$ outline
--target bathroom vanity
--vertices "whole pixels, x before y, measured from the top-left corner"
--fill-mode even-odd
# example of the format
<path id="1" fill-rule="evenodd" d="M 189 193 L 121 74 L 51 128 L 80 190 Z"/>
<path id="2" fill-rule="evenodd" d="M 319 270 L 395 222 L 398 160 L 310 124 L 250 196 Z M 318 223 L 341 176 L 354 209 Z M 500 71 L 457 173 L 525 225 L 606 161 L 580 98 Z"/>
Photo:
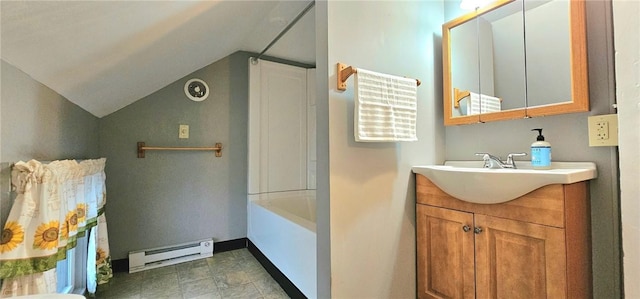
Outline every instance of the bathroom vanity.
<path id="1" fill-rule="evenodd" d="M 496 204 L 479 204 L 457 199 L 444 192 L 422 174 L 416 174 L 416 192 L 417 196 L 416 215 L 418 298 L 592 298 L 591 268 L 590 216 L 588 180 L 569 184 L 553 184 L 542 187 L 510 201 Z M 498 184 L 510 184 L 507 180 Z"/>

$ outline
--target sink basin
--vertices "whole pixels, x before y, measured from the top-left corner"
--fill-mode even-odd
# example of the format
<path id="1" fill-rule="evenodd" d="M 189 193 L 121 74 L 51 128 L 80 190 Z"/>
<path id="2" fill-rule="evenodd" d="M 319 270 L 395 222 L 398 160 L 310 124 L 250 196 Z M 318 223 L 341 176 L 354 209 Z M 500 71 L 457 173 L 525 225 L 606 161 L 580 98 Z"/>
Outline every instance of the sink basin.
<path id="1" fill-rule="evenodd" d="M 547 170 L 532 169 L 530 162 L 515 161 L 518 169 L 491 169 L 483 168 L 483 161 L 448 161 L 441 165 L 417 166 L 412 167 L 413 172 L 424 176 L 445 192 L 454 197 L 464 201 L 482 204 L 493 204 L 506 202 L 517 198 L 541 187 L 552 184 L 569 184 L 597 178 L 596 165 L 591 162 L 552 162 L 551 169 Z"/>

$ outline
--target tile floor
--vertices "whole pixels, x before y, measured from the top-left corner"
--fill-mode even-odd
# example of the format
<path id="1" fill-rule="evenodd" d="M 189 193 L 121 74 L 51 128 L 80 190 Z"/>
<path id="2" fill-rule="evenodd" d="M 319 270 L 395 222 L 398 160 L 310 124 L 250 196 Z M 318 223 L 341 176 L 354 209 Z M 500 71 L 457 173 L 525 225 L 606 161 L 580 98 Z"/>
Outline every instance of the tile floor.
<path id="1" fill-rule="evenodd" d="M 125 272 L 116 273 L 107 285 L 99 285 L 95 298 L 116 298 L 120 299 L 131 298 L 141 299 L 146 298 L 167 298 L 174 299 L 181 298 L 188 299 L 195 298 L 202 299 L 253 298 L 272 299 L 289 298 L 279 285 L 272 278 L 246 248 L 227 252 L 215 253 L 213 257 L 149 270 L 130 274 Z"/>

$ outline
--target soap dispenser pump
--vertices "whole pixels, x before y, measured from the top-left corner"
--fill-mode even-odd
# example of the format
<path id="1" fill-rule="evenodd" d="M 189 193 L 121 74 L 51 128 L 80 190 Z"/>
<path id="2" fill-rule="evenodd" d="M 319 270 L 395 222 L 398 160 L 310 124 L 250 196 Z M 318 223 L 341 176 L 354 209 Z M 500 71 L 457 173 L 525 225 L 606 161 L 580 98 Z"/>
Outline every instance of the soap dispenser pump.
<path id="1" fill-rule="evenodd" d="M 546 142 L 544 137 L 542 134 L 542 128 L 538 128 L 536 129 L 532 129 L 532 131 L 538 131 L 538 135 L 535 142 L 531 144 L 531 164 L 534 169 L 551 169 L 551 144 L 548 142 Z"/>

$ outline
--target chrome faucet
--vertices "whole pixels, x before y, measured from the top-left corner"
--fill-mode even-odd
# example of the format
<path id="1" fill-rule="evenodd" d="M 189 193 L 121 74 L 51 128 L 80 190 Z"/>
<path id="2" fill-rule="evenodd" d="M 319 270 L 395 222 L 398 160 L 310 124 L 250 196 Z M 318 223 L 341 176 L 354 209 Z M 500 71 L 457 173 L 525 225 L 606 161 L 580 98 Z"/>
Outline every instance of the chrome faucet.
<path id="1" fill-rule="evenodd" d="M 512 157 L 521 156 L 526 156 L 526 153 L 509 153 L 507 157 L 507 161 L 503 162 L 500 158 L 492 155 L 488 153 L 475 153 L 475 155 L 484 157 L 483 158 L 484 163 L 483 168 L 500 168 L 517 169 L 514 158 Z"/>

